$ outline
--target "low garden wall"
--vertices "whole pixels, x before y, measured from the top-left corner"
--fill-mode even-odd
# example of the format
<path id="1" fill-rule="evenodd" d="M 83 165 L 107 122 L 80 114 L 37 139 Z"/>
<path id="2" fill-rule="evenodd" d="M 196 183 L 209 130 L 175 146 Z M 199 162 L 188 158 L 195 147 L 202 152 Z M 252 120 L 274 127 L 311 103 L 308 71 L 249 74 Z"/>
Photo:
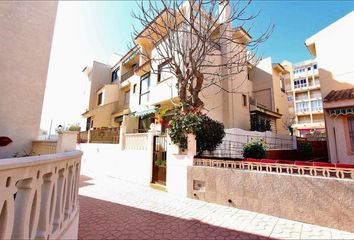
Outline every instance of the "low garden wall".
<path id="1" fill-rule="evenodd" d="M 152 163 L 152 153 L 145 150 L 121 150 L 119 144 L 95 144 L 92 143 L 88 144 L 78 144 L 77 149 L 81 150 L 83 153 L 82 159 L 84 168 L 83 173 L 84 175 L 86 170 L 92 172 L 95 174 L 100 174 L 144 185 L 149 185 L 151 181 Z"/>
<path id="2" fill-rule="evenodd" d="M 354 180 L 331 177 L 324 177 L 276 172 L 272 172 L 272 167 L 266 167 L 264 172 L 259 166 L 248 164 L 244 169 L 242 164 L 237 167 L 236 162 L 228 166 L 227 161 L 219 161 L 216 168 L 212 164 L 209 166 L 192 166 L 188 167 L 188 197 L 206 201 L 235 207 L 303 222 L 354 232 Z M 339 173 L 339 177 L 343 176 Z"/>

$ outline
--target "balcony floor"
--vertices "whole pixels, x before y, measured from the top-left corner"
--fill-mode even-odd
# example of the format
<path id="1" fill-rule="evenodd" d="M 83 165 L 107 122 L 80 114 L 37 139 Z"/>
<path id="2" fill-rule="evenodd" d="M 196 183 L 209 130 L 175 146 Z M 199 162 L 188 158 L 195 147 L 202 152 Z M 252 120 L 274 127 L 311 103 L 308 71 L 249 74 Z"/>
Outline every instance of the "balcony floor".
<path id="1" fill-rule="evenodd" d="M 101 174 L 94 174 L 83 166 L 79 193 L 80 207 L 79 239 L 201 239 L 311 239 L 354 239 L 354 234 L 333 229 L 293 221 L 258 213 L 180 197 L 143 186 L 137 185 Z"/>

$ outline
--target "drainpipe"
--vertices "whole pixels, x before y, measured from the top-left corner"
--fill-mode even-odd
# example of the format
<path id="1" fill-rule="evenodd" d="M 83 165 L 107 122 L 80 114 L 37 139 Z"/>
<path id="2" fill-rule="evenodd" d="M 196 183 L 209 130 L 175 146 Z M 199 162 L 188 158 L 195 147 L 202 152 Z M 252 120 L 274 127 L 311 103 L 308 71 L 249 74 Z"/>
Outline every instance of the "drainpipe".
<path id="1" fill-rule="evenodd" d="M 336 129 L 335 131 L 336 120 L 338 116 L 338 114 L 334 119 L 333 124 L 334 126 L 333 127 L 334 139 L 335 147 L 336 163 L 339 163 L 338 154 L 337 144 Z"/>

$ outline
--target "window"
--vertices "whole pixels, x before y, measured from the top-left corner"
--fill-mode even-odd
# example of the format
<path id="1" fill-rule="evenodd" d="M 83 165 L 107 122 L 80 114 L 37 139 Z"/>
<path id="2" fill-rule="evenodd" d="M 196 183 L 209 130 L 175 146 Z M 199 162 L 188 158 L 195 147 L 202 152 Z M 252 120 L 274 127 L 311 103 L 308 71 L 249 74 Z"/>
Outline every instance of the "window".
<path id="1" fill-rule="evenodd" d="M 308 67 L 307 70 L 310 71 L 311 69 L 311 67 Z"/>
<path id="2" fill-rule="evenodd" d="M 280 77 L 280 85 L 281 91 L 285 93 L 285 85 L 284 78 L 282 77 Z"/>
<path id="3" fill-rule="evenodd" d="M 293 100 L 293 96 L 292 95 L 288 95 L 287 99 L 288 97 L 288 101 L 292 101 Z"/>
<path id="4" fill-rule="evenodd" d="M 296 112 L 307 112 L 308 110 L 308 106 L 309 108 L 308 102 L 298 102 L 300 103 L 296 103 Z"/>
<path id="5" fill-rule="evenodd" d="M 311 101 L 311 110 L 314 111 L 321 111 L 323 108 L 322 104 L 322 100 L 314 100 L 316 101 Z"/>
<path id="6" fill-rule="evenodd" d="M 168 61 L 165 61 L 159 65 L 158 68 L 158 77 L 157 81 L 158 83 L 163 81 L 165 80 L 171 75 L 170 70 L 169 64 Z"/>
<path id="7" fill-rule="evenodd" d="M 120 72 L 120 68 L 119 67 L 113 71 L 112 74 L 111 82 L 116 81 L 114 80 L 118 79 L 119 74 Z"/>
<path id="8" fill-rule="evenodd" d="M 140 83 L 140 93 L 139 104 L 144 104 L 148 103 L 149 99 L 150 91 L 150 74 L 145 74 L 147 75 L 142 76 Z"/>
<path id="9" fill-rule="evenodd" d="M 102 103 L 103 98 L 102 100 L 103 97 L 103 93 L 100 93 L 98 96 L 98 103 L 97 103 L 99 107 Z"/>
<path id="10" fill-rule="evenodd" d="M 348 124 L 349 136 L 351 144 L 351 151 L 354 152 L 354 117 L 349 117 L 348 120 Z"/>
<path id="11" fill-rule="evenodd" d="M 313 65 L 313 68 L 316 69 L 317 69 L 317 64 Z"/>
<path id="12" fill-rule="evenodd" d="M 295 80 L 294 82 L 294 86 L 295 90 L 297 88 L 307 87 L 307 81 L 306 79 L 302 79 L 300 80 Z"/>
<path id="13" fill-rule="evenodd" d="M 134 84 L 133 87 L 133 94 L 135 94 L 136 90 L 136 88 L 137 84 Z"/>
<path id="14" fill-rule="evenodd" d="M 130 91 L 126 91 L 128 92 L 125 92 L 124 104 L 127 104 L 125 105 L 129 104 L 130 96 Z"/>
<path id="15" fill-rule="evenodd" d="M 243 106 L 247 106 L 247 96 L 243 94 L 242 97 L 243 102 Z"/>

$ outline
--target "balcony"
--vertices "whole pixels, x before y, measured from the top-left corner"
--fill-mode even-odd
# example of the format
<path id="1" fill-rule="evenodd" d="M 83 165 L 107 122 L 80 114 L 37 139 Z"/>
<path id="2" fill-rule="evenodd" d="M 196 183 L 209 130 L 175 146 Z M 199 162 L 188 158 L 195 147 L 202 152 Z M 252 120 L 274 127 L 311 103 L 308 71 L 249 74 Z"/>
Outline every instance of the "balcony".
<path id="1" fill-rule="evenodd" d="M 5 180 L 4 184 L 0 189 L 0 224 L 0 237 L 3 239 L 77 239 L 79 211 L 78 197 L 78 193 L 81 159 L 82 152 L 75 150 L 69 152 L 27 157 L 2 159 L 0 166 L 0 175 Z"/>
<path id="2" fill-rule="evenodd" d="M 121 79 L 120 82 L 122 83 L 128 79 L 132 76 L 133 76 L 135 71 L 138 67 L 138 66 L 134 67 L 133 67 L 122 75 L 120 79 Z"/>

